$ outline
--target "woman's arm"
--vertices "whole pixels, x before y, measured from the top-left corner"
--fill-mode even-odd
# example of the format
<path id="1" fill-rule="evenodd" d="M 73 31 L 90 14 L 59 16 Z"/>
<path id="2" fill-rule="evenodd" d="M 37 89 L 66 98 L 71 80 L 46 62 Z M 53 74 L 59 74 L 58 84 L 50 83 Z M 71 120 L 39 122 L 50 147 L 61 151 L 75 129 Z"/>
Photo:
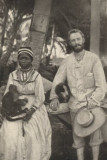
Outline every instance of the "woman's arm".
<path id="1" fill-rule="evenodd" d="M 41 74 L 39 74 L 36 79 L 35 82 L 34 91 L 35 89 L 35 100 L 32 106 L 28 112 L 27 113 L 23 120 L 26 121 L 28 121 L 32 116 L 35 111 L 42 105 L 43 105 L 43 104 L 45 100 L 44 90 L 41 76 L 39 75 Z"/>
<path id="2" fill-rule="evenodd" d="M 10 83 L 11 84 L 13 84 L 13 78 L 12 73 L 10 73 L 7 84 L 4 94 L 5 95 L 9 90 Z"/>
<path id="3" fill-rule="evenodd" d="M 34 85 L 35 95 L 35 100 L 33 105 L 37 108 L 38 108 L 43 104 L 45 100 L 44 89 L 41 75 L 39 74 L 35 81 L 35 87 Z"/>

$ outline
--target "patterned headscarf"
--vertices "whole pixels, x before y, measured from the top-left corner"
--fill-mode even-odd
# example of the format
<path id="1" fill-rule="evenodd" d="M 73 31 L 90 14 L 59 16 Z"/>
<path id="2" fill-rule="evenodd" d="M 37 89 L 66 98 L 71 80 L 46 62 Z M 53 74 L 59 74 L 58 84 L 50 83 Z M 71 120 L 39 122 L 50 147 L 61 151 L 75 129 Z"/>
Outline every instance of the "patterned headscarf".
<path id="1" fill-rule="evenodd" d="M 18 58 L 19 56 L 19 55 L 23 53 L 27 53 L 29 55 L 33 58 L 33 52 L 31 48 L 32 47 L 21 47 L 18 51 Z"/>

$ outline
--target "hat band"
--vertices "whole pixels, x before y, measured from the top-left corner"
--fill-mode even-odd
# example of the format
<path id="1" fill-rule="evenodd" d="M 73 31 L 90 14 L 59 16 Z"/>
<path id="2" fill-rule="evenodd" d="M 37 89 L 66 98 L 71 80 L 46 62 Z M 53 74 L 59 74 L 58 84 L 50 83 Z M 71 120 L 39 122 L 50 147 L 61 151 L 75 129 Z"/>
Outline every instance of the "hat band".
<path id="1" fill-rule="evenodd" d="M 33 53 L 32 50 L 26 49 L 19 49 L 18 54 L 19 55 L 23 53 L 26 53 L 33 57 Z"/>
<path id="2" fill-rule="evenodd" d="M 90 111 L 93 116 L 93 117 L 92 121 L 87 125 L 82 127 L 84 128 L 88 128 L 86 127 L 92 126 L 90 125 L 94 122 L 95 118 L 92 112 Z"/>

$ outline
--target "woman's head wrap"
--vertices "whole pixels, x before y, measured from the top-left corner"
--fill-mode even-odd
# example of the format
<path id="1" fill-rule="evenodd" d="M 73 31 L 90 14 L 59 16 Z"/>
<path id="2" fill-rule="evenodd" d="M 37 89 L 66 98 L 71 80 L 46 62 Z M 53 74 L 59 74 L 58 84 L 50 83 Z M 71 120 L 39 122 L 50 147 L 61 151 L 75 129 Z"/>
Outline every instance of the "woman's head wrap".
<path id="1" fill-rule="evenodd" d="M 18 51 L 18 58 L 20 54 L 21 56 L 22 53 L 26 53 L 32 57 L 33 59 L 33 52 L 31 48 L 32 47 L 21 47 Z"/>

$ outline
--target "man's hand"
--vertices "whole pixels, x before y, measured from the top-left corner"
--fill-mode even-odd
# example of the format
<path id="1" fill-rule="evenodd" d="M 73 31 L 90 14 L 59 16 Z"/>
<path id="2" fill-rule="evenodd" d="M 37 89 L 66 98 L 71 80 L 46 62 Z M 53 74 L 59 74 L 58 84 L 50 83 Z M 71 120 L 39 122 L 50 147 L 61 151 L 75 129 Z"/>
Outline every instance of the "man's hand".
<path id="1" fill-rule="evenodd" d="M 92 109 L 96 107 L 97 106 L 96 102 L 92 99 L 91 98 L 88 102 L 88 109 Z"/>
<path id="2" fill-rule="evenodd" d="M 58 98 L 53 99 L 50 103 L 50 108 L 54 111 L 56 111 L 59 107 L 59 102 Z"/>
<path id="3" fill-rule="evenodd" d="M 32 116 L 32 114 L 36 111 L 34 110 L 36 109 L 32 108 L 26 113 L 26 116 L 22 119 L 25 121 L 29 121 L 29 120 Z"/>

